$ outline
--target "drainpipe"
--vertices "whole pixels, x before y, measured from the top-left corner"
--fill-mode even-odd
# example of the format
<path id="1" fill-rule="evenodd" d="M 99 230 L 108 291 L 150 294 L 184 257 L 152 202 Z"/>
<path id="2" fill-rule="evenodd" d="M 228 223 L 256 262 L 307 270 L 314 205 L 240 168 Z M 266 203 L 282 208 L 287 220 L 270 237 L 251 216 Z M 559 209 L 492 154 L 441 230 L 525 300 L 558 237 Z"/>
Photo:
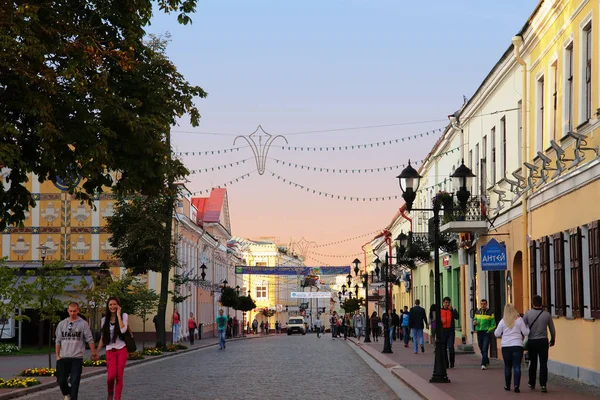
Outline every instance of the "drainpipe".
<path id="1" fill-rule="evenodd" d="M 516 61 L 523 67 L 522 88 L 522 144 L 521 142 L 522 159 L 523 163 L 528 160 L 527 145 L 527 106 L 528 102 L 527 97 L 527 65 L 525 61 L 521 56 L 521 47 L 523 43 L 523 36 L 514 36 L 512 39 Z M 527 267 L 526 271 L 529 271 L 529 256 L 527 238 L 529 226 L 528 213 L 528 196 L 526 192 L 522 198 L 522 243 L 523 253 L 522 257 L 523 263 L 522 265 Z M 522 275 L 523 301 L 523 307 L 528 308 L 530 303 L 529 272 Z"/>

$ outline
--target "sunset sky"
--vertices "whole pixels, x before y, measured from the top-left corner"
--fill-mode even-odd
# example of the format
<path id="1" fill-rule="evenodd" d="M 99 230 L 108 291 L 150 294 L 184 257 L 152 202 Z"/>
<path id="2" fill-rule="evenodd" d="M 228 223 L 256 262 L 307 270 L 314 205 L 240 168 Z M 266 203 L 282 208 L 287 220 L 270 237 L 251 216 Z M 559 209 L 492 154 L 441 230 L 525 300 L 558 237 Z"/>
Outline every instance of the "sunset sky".
<path id="1" fill-rule="evenodd" d="M 233 235 L 251 238 L 275 235 L 283 244 L 304 239 L 324 244 L 358 236 L 362 237 L 340 244 L 313 249 L 319 254 L 306 260 L 307 265 L 348 265 L 374 235 L 365 235 L 387 226 L 402 203 L 396 177 L 402 168 L 370 173 L 332 173 L 332 169 L 357 169 L 389 167 L 424 158 L 440 134 L 436 133 L 395 144 L 396 139 L 444 128 L 448 121 L 447 116 L 463 105 L 463 96 L 470 97 L 509 45 L 537 4 L 537 0 L 471 0 L 416 2 L 393 0 L 231 0 L 200 1 L 191 26 L 177 25 L 176 16 L 157 13 L 148 32 L 172 35 L 167 54 L 190 82 L 200 86 L 210 94 L 196 103 L 202 115 L 200 126 L 193 129 L 184 118 L 173 130 L 174 151 L 190 153 L 182 158 L 190 170 L 215 167 L 215 172 L 190 175 L 188 187 L 193 193 L 227 183 Z M 285 142 L 278 138 L 269 151 L 265 175 L 258 175 L 251 148 L 243 148 L 233 153 L 193 156 L 191 152 L 231 149 L 236 135 L 250 135 L 260 125 L 270 135 L 284 135 L 291 147 L 336 147 L 335 151 L 289 151 L 276 148 Z M 390 141 L 395 143 L 357 149 L 356 145 Z M 362 201 L 363 197 L 371 198 L 397 196 L 397 200 Z M 360 201 L 337 200 L 337 196 L 360 197 Z M 318 196 L 319 191 L 336 195 L 335 199 Z M 239 139 L 235 147 L 248 145 Z M 274 160 L 299 165 L 290 167 Z M 312 167 L 323 168 L 323 172 L 313 172 Z M 237 183 L 234 179 L 251 172 Z"/>

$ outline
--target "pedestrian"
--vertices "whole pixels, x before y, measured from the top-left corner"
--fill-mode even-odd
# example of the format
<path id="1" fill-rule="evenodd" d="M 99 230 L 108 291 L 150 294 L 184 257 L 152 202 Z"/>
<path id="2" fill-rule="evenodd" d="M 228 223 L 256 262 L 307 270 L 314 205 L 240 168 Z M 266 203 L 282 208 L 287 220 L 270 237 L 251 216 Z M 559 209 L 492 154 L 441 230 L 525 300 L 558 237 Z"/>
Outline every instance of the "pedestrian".
<path id="1" fill-rule="evenodd" d="M 424 328 L 429 328 L 429 326 L 425 309 L 420 306 L 420 300 L 416 298 L 415 302 L 415 306 L 412 307 L 409 312 L 409 326 L 413 340 L 413 349 L 415 354 L 418 354 L 418 344 L 420 344 L 421 353 L 425 351 L 424 346 L 424 337 L 423 332 Z"/>
<path id="2" fill-rule="evenodd" d="M 392 319 L 393 337 L 393 341 L 397 340 L 398 335 L 398 331 L 399 327 L 401 330 L 401 324 L 399 315 L 396 313 L 396 309 L 394 307 L 392 314 Z"/>
<path id="3" fill-rule="evenodd" d="M 69 317 L 59 322 L 56 329 L 55 334 L 56 374 L 57 381 L 65 400 L 77 400 L 79 387 L 83 365 L 83 359 L 85 351 L 85 343 L 89 344 L 93 359 L 97 359 L 97 352 L 94 341 L 93 336 L 88 323 L 79 316 L 79 306 L 77 302 L 70 302 L 67 308 Z"/>
<path id="4" fill-rule="evenodd" d="M 155 330 L 155 340 L 158 341 L 158 315 L 155 315 L 153 318 L 153 322 Z"/>
<path id="5" fill-rule="evenodd" d="M 342 323 L 343 317 L 339 316 L 336 319 L 336 336 L 339 338 L 341 338 L 342 330 Z"/>
<path id="6" fill-rule="evenodd" d="M 190 345 L 194 346 L 194 336 L 197 325 L 196 321 L 192 312 L 190 312 L 188 322 L 188 327 L 189 335 Z"/>
<path id="7" fill-rule="evenodd" d="M 251 333 L 251 328 L 250 321 L 247 321 L 246 331 L 248 335 L 249 334 Z"/>
<path id="8" fill-rule="evenodd" d="M 265 324 L 264 321 L 261 321 L 260 326 L 260 330 L 261 334 L 262 334 L 266 333 L 264 331 Z"/>
<path id="9" fill-rule="evenodd" d="M 266 321 L 265 322 L 265 327 L 264 325 L 265 330 L 265 334 L 268 335 L 269 333 L 269 325 L 270 325 L 268 320 Z"/>
<path id="10" fill-rule="evenodd" d="M 222 308 L 219 311 L 219 315 L 216 319 L 217 328 L 219 336 L 219 350 L 223 350 L 226 349 L 226 330 L 228 319 L 228 317 L 224 316 L 224 312 Z"/>
<path id="11" fill-rule="evenodd" d="M 495 330 L 495 337 L 502 337 L 501 344 L 504 363 L 505 384 L 504 389 L 510 392 L 511 380 L 511 371 L 514 375 L 514 392 L 519 393 L 520 380 L 521 376 L 521 363 L 523 355 L 523 337 L 527 336 L 530 331 L 514 306 L 510 303 L 505 305 L 502 319 Z"/>
<path id="12" fill-rule="evenodd" d="M 403 336 L 404 346 L 406 348 L 408 348 L 408 344 L 410 339 L 410 331 L 409 322 L 410 316 L 407 305 L 406 307 L 405 305 L 401 317 L 401 324 Z"/>
<path id="13" fill-rule="evenodd" d="M 529 377 L 528 386 L 533 390 L 535 389 L 538 358 L 539 357 L 540 370 L 539 379 L 541 392 L 547 393 L 548 366 L 547 368 L 549 348 L 555 345 L 556 333 L 552 317 L 549 312 L 542 310 L 542 300 L 541 296 L 537 295 L 532 298 L 533 309 L 527 311 L 523 319 L 530 331 L 527 342 L 527 348 L 529 355 L 530 362 L 529 369 Z M 548 329 L 550 332 L 550 340 L 548 340 Z"/>
<path id="14" fill-rule="evenodd" d="M 275 329 L 277 335 L 279 332 L 279 321 L 276 321 L 275 324 Z"/>
<path id="15" fill-rule="evenodd" d="M 378 341 L 378 333 L 379 317 L 377 316 L 377 312 L 373 311 L 372 316 L 371 314 L 370 321 L 371 331 L 373 338 L 374 341 Z"/>
<path id="16" fill-rule="evenodd" d="M 429 343 L 434 345 L 436 338 L 436 306 L 437 305 L 433 304 L 430 307 L 429 314 L 430 328 L 430 339 Z"/>
<path id="17" fill-rule="evenodd" d="M 365 325 L 365 319 L 363 315 L 358 311 L 360 310 L 356 310 L 352 320 L 352 324 L 354 327 L 355 332 L 357 339 L 357 344 L 361 345 L 360 344 L 360 340 L 363 335 L 363 329 Z"/>
<path id="18" fill-rule="evenodd" d="M 336 335 L 337 316 L 336 310 L 335 312 L 334 310 L 330 318 L 331 332 L 332 340 L 334 340 Z"/>
<path id="19" fill-rule="evenodd" d="M 177 308 L 175 308 L 173 313 L 172 320 L 172 343 L 176 343 L 179 341 L 180 323 L 181 318 Z"/>
<path id="20" fill-rule="evenodd" d="M 122 312 L 119 299 L 115 297 L 110 297 L 107 302 L 105 316 L 101 319 L 102 335 L 98 345 L 98 353 L 105 344 L 106 346 L 107 384 L 108 400 L 121 400 L 122 390 L 123 392 L 124 371 L 128 357 L 128 353 L 123 335 L 128 331 L 128 314 Z"/>
<path id="21" fill-rule="evenodd" d="M 342 320 L 341 324 L 344 337 L 344 340 L 347 340 L 349 328 L 349 323 L 350 325 L 349 319 L 349 315 L 347 314 L 345 314 L 343 319 Z"/>
<path id="22" fill-rule="evenodd" d="M 490 362 L 489 359 L 488 354 L 490 339 L 490 333 L 494 331 L 496 327 L 496 322 L 494 313 L 488 308 L 488 304 L 486 299 L 482 299 L 480 302 L 480 308 L 475 313 L 473 322 L 477 337 L 478 343 L 482 358 L 481 365 L 481 369 L 484 370 L 488 367 Z"/>
<path id="23" fill-rule="evenodd" d="M 453 309 L 450 298 L 446 296 L 443 300 L 443 307 L 441 311 L 442 334 L 442 338 L 446 348 L 444 352 L 444 357 L 447 368 L 454 368 L 455 360 L 455 351 L 454 347 L 455 335 L 455 322 L 459 317 L 457 310 Z"/>
<path id="24" fill-rule="evenodd" d="M 227 319 L 226 334 L 226 338 L 230 338 L 232 337 L 233 327 L 233 322 L 230 316 L 228 315 L 227 314 Z"/>
<path id="25" fill-rule="evenodd" d="M 252 323 L 252 326 L 253 332 L 255 335 L 258 334 L 258 323 L 255 317 Z"/>
<path id="26" fill-rule="evenodd" d="M 317 315 L 317 317 L 314 326 L 315 324 L 315 329 L 317 333 L 317 338 L 321 338 L 320 337 L 322 322 L 319 315 Z"/>

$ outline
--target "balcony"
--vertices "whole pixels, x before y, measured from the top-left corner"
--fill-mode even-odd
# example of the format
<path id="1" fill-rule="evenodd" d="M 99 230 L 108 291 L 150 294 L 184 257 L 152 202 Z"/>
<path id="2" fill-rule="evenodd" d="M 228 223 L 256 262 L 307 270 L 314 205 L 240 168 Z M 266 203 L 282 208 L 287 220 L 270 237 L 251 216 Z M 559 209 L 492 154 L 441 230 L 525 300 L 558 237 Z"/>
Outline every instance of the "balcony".
<path id="1" fill-rule="evenodd" d="M 465 233 L 469 232 L 476 233 L 486 233 L 489 229 L 489 225 L 485 205 L 479 198 L 474 198 L 468 201 L 466 209 L 463 209 L 455 203 L 448 206 L 444 206 L 444 210 L 441 219 L 441 226 L 440 231 L 443 233 Z"/>

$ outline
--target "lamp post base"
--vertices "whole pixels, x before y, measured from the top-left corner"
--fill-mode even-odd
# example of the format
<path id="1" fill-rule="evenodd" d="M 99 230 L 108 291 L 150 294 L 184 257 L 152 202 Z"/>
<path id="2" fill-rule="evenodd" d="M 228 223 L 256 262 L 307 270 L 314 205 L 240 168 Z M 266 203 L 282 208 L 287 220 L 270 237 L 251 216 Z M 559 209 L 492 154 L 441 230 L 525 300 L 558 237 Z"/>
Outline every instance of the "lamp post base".
<path id="1" fill-rule="evenodd" d="M 432 383 L 449 383 L 451 382 L 447 375 L 445 362 L 445 357 L 446 347 L 442 340 L 436 338 L 435 353 L 434 364 L 434 368 L 432 376 L 429 382 Z"/>
<path id="2" fill-rule="evenodd" d="M 371 343 L 370 336 L 370 330 L 367 328 L 365 328 L 365 336 L 364 343 Z"/>

